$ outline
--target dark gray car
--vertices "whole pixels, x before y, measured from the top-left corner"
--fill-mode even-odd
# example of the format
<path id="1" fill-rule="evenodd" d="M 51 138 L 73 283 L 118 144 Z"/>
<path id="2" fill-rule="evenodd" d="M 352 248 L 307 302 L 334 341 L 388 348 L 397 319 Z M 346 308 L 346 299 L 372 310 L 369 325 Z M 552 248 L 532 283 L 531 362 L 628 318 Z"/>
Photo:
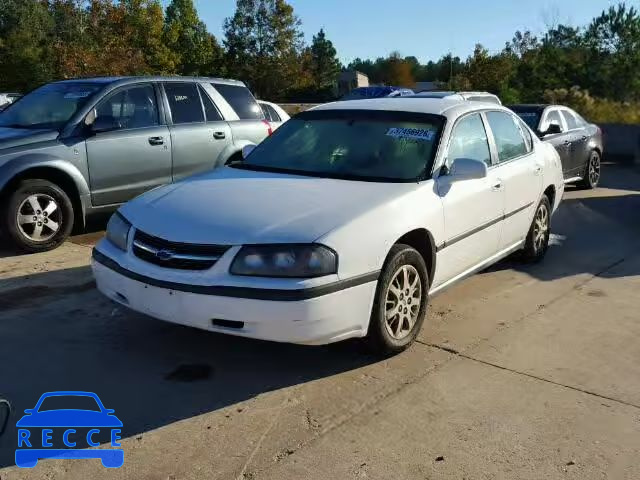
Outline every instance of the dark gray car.
<path id="1" fill-rule="evenodd" d="M 601 161 L 603 153 L 602 131 L 598 126 L 587 122 L 577 113 L 568 107 L 556 105 L 511 105 L 510 108 L 519 115 L 540 138 L 554 145 L 561 158 L 565 183 L 577 183 L 586 188 L 596 188 L 599 182 L 601 174 Z"/>
<path id="2" fill-rule="evenodd" d="M 259 143 L 270 133 L 270 127 L 254 97 L 242 82 L 214 78 L 156 77 L 118 77 L 69 80 L 47 84 L 31 92 L 0 114 L 0 228 L 18 247 L 30 251 L 41 251 L 55 248 L 71 233 L 74 223 L 82 228 L 90 215 L 114 210 L 117 206 L 150 189 L 241 159 L 241 150 L 246 145 Z"/>

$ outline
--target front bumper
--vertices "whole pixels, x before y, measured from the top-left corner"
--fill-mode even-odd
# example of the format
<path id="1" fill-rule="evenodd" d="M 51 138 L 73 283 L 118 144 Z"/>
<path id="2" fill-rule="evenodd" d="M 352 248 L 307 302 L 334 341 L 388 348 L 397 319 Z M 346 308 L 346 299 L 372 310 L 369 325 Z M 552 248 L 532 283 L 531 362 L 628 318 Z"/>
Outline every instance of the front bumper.
<path id="1" fill-rule="evenodd" d="M 161 320 L 210 331 L 272 341 L 303 344 L 326 344 L 366 335 L 376 284 L 374 276 L 351 282 L 340 282 L 340 286 L 327 286 L 286 291 L 255 288 L 246 289 L 235 287 L 170 284 L 161 280 L 144 276 L 122 268 L 112 260 L 95 249 L 92 266 L 98 289 L 109 298 L 131 309 Z M 219 326 L 225 322 L 232 322 L 233 326 Z"/>

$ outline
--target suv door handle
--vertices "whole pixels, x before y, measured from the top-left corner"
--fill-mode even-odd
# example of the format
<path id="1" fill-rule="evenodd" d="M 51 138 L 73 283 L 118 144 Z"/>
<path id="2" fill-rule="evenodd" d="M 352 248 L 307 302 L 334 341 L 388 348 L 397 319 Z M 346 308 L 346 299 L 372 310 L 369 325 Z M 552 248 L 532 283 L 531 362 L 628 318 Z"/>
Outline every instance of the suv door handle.
<path id="1" fill-rule="evenodd" d="M 148 140 L 149 144 L 153 146 L 163 145 L 164 144 L 164 140 L 163 137 L 159 136 L 157 137 L 149 137 Z"/>
<path id="2" fill-rule="evenodd" d="M 213 138 L 216 139 L 225 139 L 226 137 L 226 136 L 225 132 L 222 132 L 218 131 L 213 133 Z"/>

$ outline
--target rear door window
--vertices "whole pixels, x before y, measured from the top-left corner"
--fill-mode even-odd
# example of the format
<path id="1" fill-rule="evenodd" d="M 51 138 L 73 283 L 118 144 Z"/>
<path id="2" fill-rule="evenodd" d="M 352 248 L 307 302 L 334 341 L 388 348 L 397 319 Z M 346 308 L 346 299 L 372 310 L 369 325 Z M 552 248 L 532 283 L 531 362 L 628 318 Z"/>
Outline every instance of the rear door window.
<path id="1" fill-rule="evenodd" d="M 246 87 L 238 85 L 220 84 L 212 84 L 234 110 L 241 120 L 261 120 L 265 118 L 262 110 L 251 93 Z"/>
<path id="2" fill-rule="evenodd" d="M 182 124 L 204 122 L 205 119 L 204 114 L 203 107 L 197 87 L 196 83 L 165 83 L 165 89 L 169 102 L 172 118 L 174 124 Z"/>
<path id="3" fill-rule="evenodd" d="M 493 134 L 498 152 L 499 161 L 500 163 L 508 161 L 528 153 L 527 145 L 522 131 L 519 126 L 515 123 L 515 119 L 509 114 L 504 112 L 493 111 L 485 113 Z"/>
<path id="4" fill-rule="evenodd" d="M 562 110 L 562 114 L 565 120 L 568 130 L 571 130 L 579 128 L 578 122 L 577 121 L 574 116 L 570 112 L 566 110 Z"/>

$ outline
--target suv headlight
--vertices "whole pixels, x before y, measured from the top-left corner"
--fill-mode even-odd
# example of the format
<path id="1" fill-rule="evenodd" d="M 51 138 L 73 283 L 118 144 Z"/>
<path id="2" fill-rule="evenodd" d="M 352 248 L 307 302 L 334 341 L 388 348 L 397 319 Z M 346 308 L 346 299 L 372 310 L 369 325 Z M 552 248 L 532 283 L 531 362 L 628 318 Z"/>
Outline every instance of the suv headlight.
<path id="1" fill-rule="evenodd" d="M 117 247 L 126 252 L 128 245 L 128 237 L 131 227 L 131 223 L 126 220 L 122 215 L 116 212 L 110 219 L 107 225 L 106 238 Z"/>
<path id="2" fill-rule="evenodd" d="M 231 264 L 230 272 L 235 275 L 266 277 L 308 278 L 324 276 L 337 273 L 338 258 L 336 253 L 327 247 L 317 244 L 302 245 L 298 244 L 283 244 L 279 245 L 267 245 L 243 246 Z"/>

